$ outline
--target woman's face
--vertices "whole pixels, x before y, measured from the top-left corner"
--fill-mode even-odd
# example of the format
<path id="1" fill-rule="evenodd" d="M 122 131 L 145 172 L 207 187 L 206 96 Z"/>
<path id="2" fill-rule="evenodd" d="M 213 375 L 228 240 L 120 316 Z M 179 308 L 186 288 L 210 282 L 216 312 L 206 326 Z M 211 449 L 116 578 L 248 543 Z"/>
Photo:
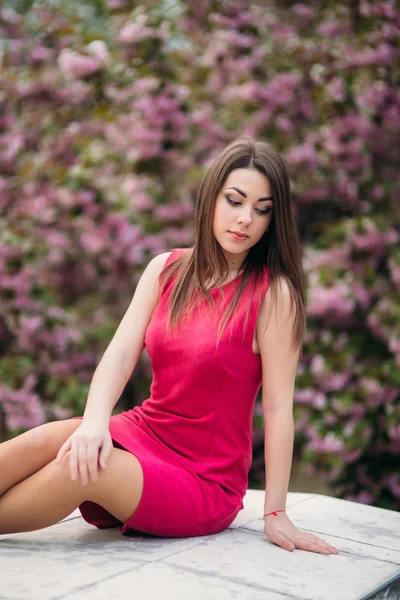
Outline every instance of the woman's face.
<path id="1" fill-rule="evenodd" d="M 215 207 L 213 227 L 214 234 L 223 251 L 231 269 L 239 268 L 251 247 L 255 245 L 262 237 L 272 218 L 273 204 L 270 184 L 268 178 L 255 169 L 241 168 L 231 171 L 222 188 L 217 198 Z M 230 232 L 245 233 L 247 237 L 237 237 Z"/>

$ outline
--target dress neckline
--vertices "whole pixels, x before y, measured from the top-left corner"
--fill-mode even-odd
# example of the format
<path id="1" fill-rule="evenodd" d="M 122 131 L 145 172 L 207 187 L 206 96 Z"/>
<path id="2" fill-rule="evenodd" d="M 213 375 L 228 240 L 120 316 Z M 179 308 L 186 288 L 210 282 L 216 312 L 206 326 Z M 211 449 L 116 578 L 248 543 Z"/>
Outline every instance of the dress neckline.
<path id="1" fill-rule="evenodd" d="M 208 288 L 206 289 L 211 292 L 219 290 L 224 288 L 235 282 L 235 281 L 239 279 L 243 276 L 244 272 L 242 270 L 242 272 L 232 279 L 224 284 L 220 285 L 221 286 Z M 171 252 L 179 251 L 177 252 L 181 253 L 186 251 L 190 249 L 182 248 L 177 248 L 179 249 L 175 249 Z"/>
<path id="2" fill-rule="evenodd" d="M 229 285 L 233 283 L 237 280 L 243 276 L 243 272 L 224 284 L 220 285 L 221 286 L 215 287 L 207 288 L 210 292 L 218 290 L 224 288 Z"/>

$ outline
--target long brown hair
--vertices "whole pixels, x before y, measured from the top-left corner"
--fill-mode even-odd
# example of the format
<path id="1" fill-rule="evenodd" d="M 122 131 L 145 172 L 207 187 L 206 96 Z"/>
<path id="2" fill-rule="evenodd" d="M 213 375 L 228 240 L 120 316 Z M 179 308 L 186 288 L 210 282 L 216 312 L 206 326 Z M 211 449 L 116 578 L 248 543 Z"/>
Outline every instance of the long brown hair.
<path id="1" fill-rule="evenodd" d="M 269 270 L 269 288 L 271 295 L 271 305 L 277 307 L 277 287 L 281 277 L 286 280 L 291 294 L 291 312 L 295 308 L 295 319 L 293 333 L 293 345 L 301 349 L 306 325 L 305 310 L 306 303 L 305 280 L 301 259 L 301 248 L 292 208 L 289 176 L 282 158 L 266 141 L 248 136 L 240 136 L 228 145 L 216 158 L 201 181 L 195 208 L 195 242 L 193 247 L 163 269 L 159 280 L 161 292 L 173 277 L 177 277 L 169 301 L 167 331 L 176 328 L 178 323 L 188 317 L 202 298 L 213 304 L 214 298 L 204 284 L 209 280 L 215 281 L 214 287 L 223 283 L 229 274 L 229 266 L 213 232 L 213 223 L 216 200 L 230 172 L 235 169 L 244 168 L 255 169 L 268 178 L 274 203 L 272 216 L 268 229 L 261 238 L 249 251 L 241 268 L 243 275 L 235 295 L 224 313 L 218 333 L 219 340 L 239 301 L 246 286 L 253 280 L 252 298 L 258 282 L 266 266 Z"/>

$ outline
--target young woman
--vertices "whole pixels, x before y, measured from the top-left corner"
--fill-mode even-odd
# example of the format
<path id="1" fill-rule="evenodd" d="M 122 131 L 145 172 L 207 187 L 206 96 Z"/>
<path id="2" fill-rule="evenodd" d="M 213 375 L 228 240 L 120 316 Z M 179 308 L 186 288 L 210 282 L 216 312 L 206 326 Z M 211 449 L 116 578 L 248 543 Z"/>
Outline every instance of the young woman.
<path id="1" fill-rule="evenodd" d="M 227 529 L 243 506 L 252 454 L 252 411 L 261 383 L 265 433 L 266 490 L 264 508 L 265 533 L 269 540 L 289 551 L 297 548 L 327 555 L 338 551 L 320 538 L 297 529 L 285 512 L 292 457 L 294 432 L 292 408 L 295 376 L 305 325 L 305 290 L 298 237 L 292 212 L 289 180 L 282 158 L 263 140 L 242 136 L 221 151 L 201 182 L 196 204 L 194 247 L 160 254 L 150 261 L 138 283 L 132 302 L 94 373 L 83 417 L 44 424 L 0 445 L 0 533 L 29 531 L 53 525 L 79 507 L 84 518 L 98 527 L 119 527 L 122 533 L 133 530 L 166 537 L 196 536 L 215 533 Z M 114 416 L 110 416 L 145 346 L 152 358 L 153 378 L 149 397 L 141 406 Z"/>

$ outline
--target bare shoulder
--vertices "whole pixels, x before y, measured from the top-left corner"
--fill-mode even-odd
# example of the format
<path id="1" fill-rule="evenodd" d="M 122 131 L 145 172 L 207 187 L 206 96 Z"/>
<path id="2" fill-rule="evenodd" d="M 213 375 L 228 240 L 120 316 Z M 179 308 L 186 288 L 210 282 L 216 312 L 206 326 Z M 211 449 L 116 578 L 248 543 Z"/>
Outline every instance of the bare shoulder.
<path id="1" fill-rule="evenodd" d="M 163 269 L 168 259 L 172 253 L 172 251 L 168 251 L 155 256 L 151 259 L 146 268 L 146 269 L 150 269 L 154 274 L 159 275 Z"/>
<path id="2" fill-rule="evenodd" d="M 257 333 L 264 331 L 270 316 L 275 314 L 277 318 L 287 318 L 290 314 L 292 310 L 292 303 L 293 299 L 291 290 L 288 281 L 283 275 L 279 275 L 276 280 L 276 294 L 273 294 L 271 288 L 269 287 L 266 293 L 261 306 L 257 322 Z"/>
<path id="3" fill-rule="evenodd" d="M 121 358 L 122 363 L 127 370 L 131 373 L 135 366 L 144 347 L 145 333 L 153 312 L 158 301 L 159 293 L 158 277 L 162 270 L 171 253 L 172 252 L 165 252 L 156 256 L 150 260 L 139 279 L 132 300 L 111 341 L 106 351 L 108 353 L 117 353 Z"/>
<path id="4" fill-rule="evenodd" d="M 148 264 L 146 269 L 150 268 L 155 273 L 159 275 L 163 269 L 168 259 L 173 251 L 168 251 L 155 256 Z M 180 250 L 186 253 L 192 249 L 190 248 L 182 248 Z"/>
<path id="5" fill-rule="evenodd" d="M 157 303 L 160 291 L 159 280 L 159 276 L 163 270 L 172 252 L 170 251 L 154 256 L 147 265 L 138 283 L 138 287 L 143 287 L 144 284 L 147 289 L 147 292 L 151 294 L 151 298 L 148 299 L 153 301 L 153 307 Z"/>

